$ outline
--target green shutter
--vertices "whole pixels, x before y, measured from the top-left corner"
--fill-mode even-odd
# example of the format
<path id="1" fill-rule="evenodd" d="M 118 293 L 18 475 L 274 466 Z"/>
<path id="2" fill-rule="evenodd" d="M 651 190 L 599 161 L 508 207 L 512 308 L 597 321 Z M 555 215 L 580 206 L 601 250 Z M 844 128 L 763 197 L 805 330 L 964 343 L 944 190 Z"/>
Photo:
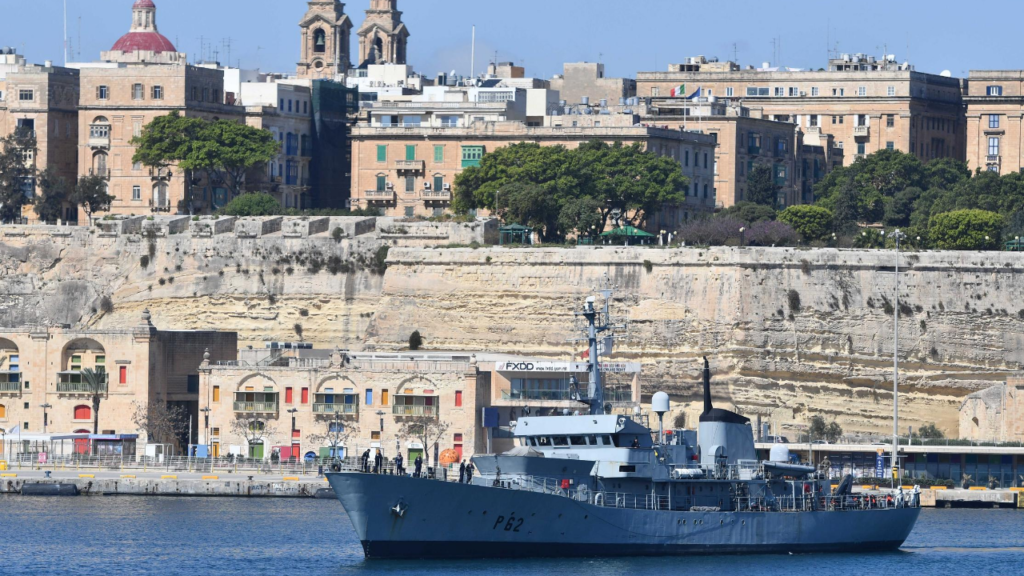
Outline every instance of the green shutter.
<path id="1" fill-rule="evenodd" d="M 377 175 L 377 191 L 384 191 L 386 188 L 386 176 L 382 175 Z"/>
<path id="2" fill-rule="evenodd" d="M 406 161 L 416 161 L 416 145 L 406 145 Z"/>
<path id="3" fill-rule="evenodd" d="M 377 162 L 387 162 L 387 145 L 377 145 Z"/>
<path id="4" fill-rule="evenodd" d="M 484 153 L 483 146 L 462 146 L 462 168 L 475 167 L 479 167 L 481 159 Z"/>
<path id="5" fill-rule="evenodd" d="M 443 163 L 444 159 L 444 146 L 440 145 L 434 145 L 434 163 Z"/>
<path id="6" fill-rule="evenodd" d="M 435 191 L 443 191 L 444 178 L 441 176 L 434 176 L 434 182 L 433 186 Z"/>

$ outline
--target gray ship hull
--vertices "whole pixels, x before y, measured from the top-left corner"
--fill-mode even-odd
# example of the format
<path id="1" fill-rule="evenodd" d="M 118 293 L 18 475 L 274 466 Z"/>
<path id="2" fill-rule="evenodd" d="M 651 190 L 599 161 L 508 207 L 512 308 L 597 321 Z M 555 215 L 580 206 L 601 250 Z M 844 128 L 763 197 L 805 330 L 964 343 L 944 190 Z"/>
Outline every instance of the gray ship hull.
<path id="1" fill-rule="evenodd" d="M 572 557 L 697 555 L 891 551 L 899 548 L 908 537 L 920 513 L 920 508 L 829 512 L 681 512 L 607 508 L 579 502 L 560 496 L 400 477 L 341 472 L 326 476 L 351 520 L 368 558 L 406 559 L 421 558 Z"/>

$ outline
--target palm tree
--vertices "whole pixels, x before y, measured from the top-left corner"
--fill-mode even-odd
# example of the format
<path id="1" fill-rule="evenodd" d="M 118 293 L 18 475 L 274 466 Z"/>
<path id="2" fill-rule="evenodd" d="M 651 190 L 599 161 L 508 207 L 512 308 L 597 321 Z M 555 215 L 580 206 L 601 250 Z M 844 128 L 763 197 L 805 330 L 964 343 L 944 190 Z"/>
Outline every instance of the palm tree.
<path id="1" fill-rule="evenodd" d="M 97 372 L 89 367 L 81 371 L 81 375 L 82 381 L 86 386 L 87 391 L 92 395 L 92 408 L 94 419 L 94 434 L 98 434 L 98 415 L 101 399 L 101 395 L 106 392 L 106 374 L 103 372 Z"/>

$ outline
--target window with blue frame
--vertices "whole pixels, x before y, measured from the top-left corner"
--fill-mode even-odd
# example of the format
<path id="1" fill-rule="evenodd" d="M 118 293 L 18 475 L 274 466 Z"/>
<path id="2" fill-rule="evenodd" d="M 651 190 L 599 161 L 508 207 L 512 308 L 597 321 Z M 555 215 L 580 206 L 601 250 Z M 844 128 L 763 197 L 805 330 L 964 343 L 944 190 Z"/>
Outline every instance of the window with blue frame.
<path id="1" fill-rule="evenodd" d="M 285 185 L 296 185 L 298 182 L 298 164 L 290 160 L 286 164 L 287 171 L 285 177 L 286 180 Z"/>
<path id="2" fill-rule="evenodd" d="M 373 393 L 372 389 L 366 389 L 365 392 L 365 405 L 368 406 L 372 406 L 373 404 Z"/>
<path id="3" fill-rule="evenodd" d="M 1003 96 L 1003 86 L 988 86 L 986 92 L 988 96 Z"/>
<path id="4" fill-rule="evenodd" d="M 999 115 L 991 114 L 993 115 L 989 115 L 989 129 L 995 129 L 999 128 L 1000 124 L 1000 119 Z"/>
<path id="5" fill-rule="evenodd" d="M 286 136 L 286 155 L 290 156 L 294 156 L 298 155 L 299 149 L 299 139 L 298 135 L 289 132 Z"/>

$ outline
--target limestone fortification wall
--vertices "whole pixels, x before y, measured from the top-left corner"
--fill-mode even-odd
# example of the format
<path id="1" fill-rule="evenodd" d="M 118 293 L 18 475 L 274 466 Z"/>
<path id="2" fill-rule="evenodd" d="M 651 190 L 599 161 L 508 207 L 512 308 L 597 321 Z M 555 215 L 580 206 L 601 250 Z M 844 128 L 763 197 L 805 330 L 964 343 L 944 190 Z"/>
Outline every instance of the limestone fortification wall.
<path id="1" fill-rule="evenodd" d="M 367 333 L 367 345 L 382 349 L 402 347 L 412 329 L 420 330 L 429 348 L 502 351 L 568 357 L 572 307 L 606 283 L 616 287 L 616 313 L 629 318 L 629 333 L 618 342 L 614 357 L 644 361 L 644 394 L 663 388 L 684 404 L 691 423 L 699 409 L 699 357 L 709 355 L 715 375 L 716 395 L 748 415 L 783 422 L 805 422 L 814 414 L 837 418 L 847 431 L 891 431 L 894 278 L 892 253 L 875 251 L 716 248 L 667 250 L 609 247 L 572 249 L 392 250 L 380 302 Z M 1003 380 L 1024 362 L 1024 262 L 1020 255 L 995 253 L 928 252 L 903 254 L 901 276 L 901 430 L 933 421 L 954 436 L 957 432 L 957 409 L 963 396 Z"/>
<path id="2" fill-rule="evenodd" d="M 130 325 L 148 307 L 158 328 L 234 330 L 241 344 L 297 340 L 296 325 L 301 326 L 303 340 L 325 347 L 390 350 L 405 348 L 411 331 L 420 330 L 428 349 L 515 353 L 568 358 L 572 308 L 605 284 L 616 288 L 615 313 L 629 319 L 629 332 L 617 342 L 614 357 L 644 362 L 644 394 L 664 388 L 692 421 L 697 410 L 700 356 L 709 355 L 715 375 L 716 397 L 753 417 L 759 415 L 777 422 L 806 422 L 811 415 L 835 416 L 847 431 L 882 432 L 891 426 L 892 252 L 776 249 L 642 249 L 619 247 L 564 249 L 443 249 L 421 246 L 426 239 L 402 239 L 401 224 L 387 222 L 387 235 L 373 219 L 347 223 L 332 218 L 325 233 L 322 223 L 291 224 L 286 220 L 255 228 L 240 218 L 232 231 L 219 231 L 148 234 L 135 223 L 109 235 L 88 228 L 0 227 L 0 325 L 67 324 L 102 327 Z M 957 434 L 957 409 L 966 395 L 1002 381 L 1024 363 L 1024 260 L 1018 254 L 927 252 L 903 255 L 901 342 L 901 428 L 934 422 L 953 436 Z M 384 276 L 373 270 L 372 259 L 382 245 L 392 246 Z M 454 230 L 461 240 L 482 239 L 489 227 Z M 346 233 L 335 240 L 330 232 L 339 226 Z M 407 226 L 407 235 L 426 234 Z M 433 246 L 454 243 L 431 239 Z"/>

